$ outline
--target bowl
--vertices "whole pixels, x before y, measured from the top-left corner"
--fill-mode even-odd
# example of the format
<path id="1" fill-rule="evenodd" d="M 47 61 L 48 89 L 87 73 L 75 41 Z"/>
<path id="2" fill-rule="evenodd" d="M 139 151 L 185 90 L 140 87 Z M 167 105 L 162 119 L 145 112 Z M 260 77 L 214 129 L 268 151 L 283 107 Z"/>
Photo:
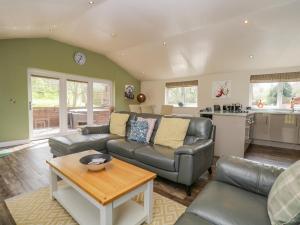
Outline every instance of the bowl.
<path id="1" fill-rule="evenodd" d="M 82 164 L 86 166 L 88 170 L 93 171 L 100 171 L 104 169 L 108 162 L 109 163 L 112 159 L 112 157 L 108 154 L 91 154 L 93 155 L 88 155 L 81 158 L 80 161 Z M 103 162 L 96 162 L 98 161 L 105 161 Z M 93 162 L 94 160 L 94 164 Z"/>

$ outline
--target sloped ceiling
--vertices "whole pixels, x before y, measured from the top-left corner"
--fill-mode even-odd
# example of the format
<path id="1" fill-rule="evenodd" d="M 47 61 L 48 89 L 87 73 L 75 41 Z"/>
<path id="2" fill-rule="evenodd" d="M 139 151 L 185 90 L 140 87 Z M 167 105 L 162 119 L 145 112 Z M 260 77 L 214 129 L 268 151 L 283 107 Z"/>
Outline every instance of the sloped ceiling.
<path id="1" fill-rule="evenodd" d="M 0 0 L 0 38 L 41 37 L 46 37 L 72 44 L 98 52 L 107 56 L 141 80 L 166 79 L 197 75 L 206 73 L 239 71 L 283 67 L 300 66 L 300 1 L 294 0 L 184 0 L 95 0 L 91 2 L 84 0 Z"/>

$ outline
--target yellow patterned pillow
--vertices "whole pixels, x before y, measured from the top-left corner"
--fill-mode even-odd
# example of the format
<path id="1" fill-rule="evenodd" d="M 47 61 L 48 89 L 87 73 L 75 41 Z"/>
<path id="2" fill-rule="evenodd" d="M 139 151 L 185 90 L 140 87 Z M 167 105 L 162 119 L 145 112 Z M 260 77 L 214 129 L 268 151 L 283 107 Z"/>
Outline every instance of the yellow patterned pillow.
<path id="1" fill-rule="evenodd" d="M 124 137 L 126 133 L 126 124 L 128 120 L 129 116 L 129 114 L 113 113 L 111 114 L 110 123 L 110 133 L 113 134 L 115 134 Z"/>
<path id="2" fill-rule="evenodd" d="M 183 145 L 184 139 L 186 135 L 187 131 L 190 121 L 189 119 L 173 118 L 162 118 L 158 129 L 156 134 L 154 143 L 170 147 L 175 149 Z"/>

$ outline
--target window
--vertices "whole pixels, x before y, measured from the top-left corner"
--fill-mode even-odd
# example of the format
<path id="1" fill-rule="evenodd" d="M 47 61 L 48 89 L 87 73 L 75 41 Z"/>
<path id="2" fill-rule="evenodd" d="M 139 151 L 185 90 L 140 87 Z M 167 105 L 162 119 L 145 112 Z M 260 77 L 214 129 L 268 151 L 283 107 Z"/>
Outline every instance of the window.
<path id="1" fill-rule="evenodd" d="M 289 109 L 291 106 L 291 102 L 293 98 L 300 98 L 300 82 L 293 72 L 292 74 L 295 76 L 289 77 L 289 73 L 285 74 L 280 74 L 261 75 L 251 76 L 250 101 L 251 106 L 254 108 L 258 108 L 260 102 L 263 104 L 263 108 L 270 109 Z"/>
<path id="2" fill-rule="evenodd" d="M 188 81 L 184 82 L 174 82 L 166 83 L 166 95 L 165 102 L 170 105 L 182 107 L 197 107 L 198 86 L 198 81 Z"/>
<path id="3" fill-rule="evenodd" d="M 107 80 L 100 80 L 92 78 L 36 69 L 28 69 L 29 109 L 30 118 L 29 122 L 30 132 L 30 136 L 35 139 L 42 138 L 47 138 L 56 134 L 63 134 L 69 132 L 77 131 L 81 126 L 97 124 L 97 125 L 108 124 L 110 113 L 110 108 L 113 104 L 113 91 L 112 82 Z"/>

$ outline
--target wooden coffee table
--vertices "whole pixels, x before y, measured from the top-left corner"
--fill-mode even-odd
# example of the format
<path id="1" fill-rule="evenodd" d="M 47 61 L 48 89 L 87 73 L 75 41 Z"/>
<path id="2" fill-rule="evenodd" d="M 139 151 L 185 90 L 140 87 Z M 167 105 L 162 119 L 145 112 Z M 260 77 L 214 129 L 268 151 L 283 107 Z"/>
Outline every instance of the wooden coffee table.
<path id="1" fill-rule="evenodd" d="M 83 152 L 47 160 L 50 170 L 50 191 L 52 199 L 56 199 L 69 213 L 79 224 L 94 225 L 136 225 L 144 222 L 151 223 L 152 217 L 152 209 L 153 179 L 157 176 L 155 174 L 130 164 L 114 158 L 107 166 L 105 170 L 98 172 L 91 172 L 87 170 L 85 166 L 80 163 L 79 159 L 84 156 L 99 153 L 93 150 Z M 130 199 L 143 192 L 144 194 L 144 204 L 143 207 Z M 62 178 L 65 184 L 61 186 L 57 183 L 58 177 Z"/>

